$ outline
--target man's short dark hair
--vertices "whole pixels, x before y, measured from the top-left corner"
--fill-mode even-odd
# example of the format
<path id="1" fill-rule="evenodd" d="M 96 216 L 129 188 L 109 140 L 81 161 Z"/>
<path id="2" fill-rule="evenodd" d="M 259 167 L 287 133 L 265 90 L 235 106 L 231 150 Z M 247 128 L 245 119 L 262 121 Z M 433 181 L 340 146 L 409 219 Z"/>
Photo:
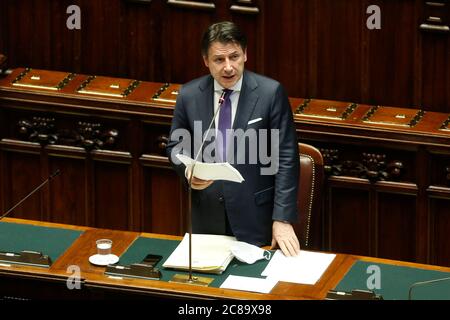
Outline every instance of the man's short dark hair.
<path id="1" fill-rule="evenodd" d="M 243 51 L 245 51 L 247 47 L 247 38 L 237 26 L 233 22 L 227 21 L 216 23 L 208 27 L 208 28 L 203 35 L 201 47 L 201 52 L 203 56 L 207 56 L 209 48 L 212 43 L 216 41 L 225 44 L 232 42 L 240 45 Z"/>

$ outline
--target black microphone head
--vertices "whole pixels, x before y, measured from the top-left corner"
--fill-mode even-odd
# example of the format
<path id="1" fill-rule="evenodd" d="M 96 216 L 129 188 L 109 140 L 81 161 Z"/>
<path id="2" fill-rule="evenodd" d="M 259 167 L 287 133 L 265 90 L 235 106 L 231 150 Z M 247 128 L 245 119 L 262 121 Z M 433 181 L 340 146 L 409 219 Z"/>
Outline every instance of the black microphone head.
<path id="1" fill-rule="evenodd" d="M 220 106 L 224 103 L 226 91 L 224 90 L 223 90 L 218 102 L 219 103 L 219 107 Z"/>

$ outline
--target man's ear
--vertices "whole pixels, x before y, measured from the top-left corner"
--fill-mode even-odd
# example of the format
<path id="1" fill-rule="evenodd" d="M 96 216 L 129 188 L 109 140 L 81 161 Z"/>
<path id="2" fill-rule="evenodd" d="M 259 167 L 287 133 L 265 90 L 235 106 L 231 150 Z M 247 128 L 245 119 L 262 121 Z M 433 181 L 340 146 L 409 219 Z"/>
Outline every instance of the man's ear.
<path id="1" fill-rule="evenodd" d="M 244 62 L 248 61 L 247 60 L 247 49 L 245 49 L 244 52 Z"/>
<path id="2" fill-rule="evenodd" d="M 205 66 L 209 68 L 209 65 L 207 56 L 201 56 L 203 57 L 203 61 L 205 65 Z"/>

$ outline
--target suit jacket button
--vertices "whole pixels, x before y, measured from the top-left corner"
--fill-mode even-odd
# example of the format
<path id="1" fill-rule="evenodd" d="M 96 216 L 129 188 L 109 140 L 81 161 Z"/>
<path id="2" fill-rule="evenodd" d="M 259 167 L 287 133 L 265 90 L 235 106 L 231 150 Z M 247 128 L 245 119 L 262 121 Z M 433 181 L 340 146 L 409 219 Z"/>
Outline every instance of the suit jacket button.
<path id="1" fill-rule="evenodd" d="M 218 199 L 220 203 L 223 203 L 224 201 L 224 197 L 222 196 L 220 196 L 219 199 Z"/>

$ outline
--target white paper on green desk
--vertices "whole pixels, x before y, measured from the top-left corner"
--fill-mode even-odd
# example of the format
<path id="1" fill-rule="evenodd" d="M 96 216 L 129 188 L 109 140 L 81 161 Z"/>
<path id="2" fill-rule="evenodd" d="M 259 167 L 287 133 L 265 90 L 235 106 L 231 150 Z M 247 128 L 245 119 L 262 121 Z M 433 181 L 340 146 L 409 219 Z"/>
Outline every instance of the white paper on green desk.
<path id="1" fill-rule="evenodd" d="M 237 170 L 227 162 L 217 163 L 206 163 L 197 161 L 195 165 L 194 172 L 194 176 L 200 179 L 207 180 L 224 180 L 236 182 L 241 183 L 244 179 L 238 170 Z M 176 156 L 186 167 L 191 168 L 194 163 L 193 159 L 185 155 L 181 154 L 177 154 Z"/>
<path id="2" fill-rule="evenodd" d="M 241 276 L 229 275 L 225 281 L 221 284 L 220 288 L 229 289 L 233 289 L 237 290 L 264 293 L 269 293 L 272 289 L 278 282 L 278 279 L 264 278 L 258 278 Z"/>
<path id="3" fill-rule="evenodd" d="M 334 254 L 315 252 L 301 250 L 299 255 L 292 257 L 287 257 L 279 250 L 277 250 L 266 268 L 260 275 L 278 279 L 279 281 L 313 285 L 317 282 L 332 262 L 336 255 Z"/>

